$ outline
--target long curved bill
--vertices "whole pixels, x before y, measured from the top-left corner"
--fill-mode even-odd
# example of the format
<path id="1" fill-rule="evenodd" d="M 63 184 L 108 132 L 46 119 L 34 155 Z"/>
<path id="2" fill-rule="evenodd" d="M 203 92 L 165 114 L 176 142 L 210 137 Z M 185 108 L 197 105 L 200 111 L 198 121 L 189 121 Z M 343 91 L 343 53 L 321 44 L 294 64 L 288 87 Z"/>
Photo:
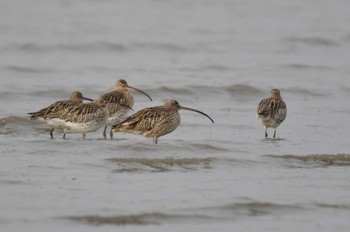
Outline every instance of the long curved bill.
<path id="1" fill-rule="evenodd" d="M 83 97 L 82 98 L 82 99 L 87 100 L 92 102 L 93 100 L 89 98 Z"/>
<path id="2" fill-rule="evenodd" d="M 124 104 L 119 103 L 119 105 L 120 105 L 131 110 L 132 111 L 134 111 L 133 108 L 130 107 Z"/>
<path id="3" fill-rule="evenodd" d="M 127 86 L 127 88 L 132 89 L 141 93 L 148 97 L 150 100 L 150 101 L 154 101 L 152 99 L 148 94 L 141 90 L 131 86 Z"/>
<path id="4" fill-rule="evenodd" d="M 179 110 L 183 109 L 181 110 L 187 110 L 196 112 L 201 114 L 205 116 L 210 119 L 212 123 L 214 123 L 213 119 L 209 116 L 203 112 L 202 112 L 198 110 L 186 107 L 181 106 L 180 105 Z"/>

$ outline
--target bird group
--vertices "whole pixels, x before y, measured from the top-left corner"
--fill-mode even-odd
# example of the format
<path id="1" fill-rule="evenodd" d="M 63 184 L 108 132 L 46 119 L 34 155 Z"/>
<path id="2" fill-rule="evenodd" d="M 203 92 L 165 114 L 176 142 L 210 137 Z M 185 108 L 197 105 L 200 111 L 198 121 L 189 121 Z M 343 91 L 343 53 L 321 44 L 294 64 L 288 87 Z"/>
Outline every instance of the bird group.
<path id="1" fill-rule="evenodd" d="M 84 97 L 81 92 L 72 92 L 69 99 L 55 102 L 49 106 L 36 112 L 29 113 L 31 119 L 41 121 L 45 123 L 51 128 L 50 133 L 52 139 L 54 129 L 63 129 L 63 138 L 65 139 L 67 133 L 82 133 L 85 140 L 87 133 L 92 132 L 104 127 L 103 135 L 105 139 L 107 138 L 106 131 L 109 125 L 111 128 L 110 133 L 110 138 L 113 139 L 113 131 L 119 132 L 123 132 L 142 135 L 146 137 L 153 138 L 154 143 L 157 143 L 158 138 L 175 130 L 180 124 L 180 116 L 177 110 L 190 110 L 201 114 L 207 117 L 214 123 L 214 121 L 206 114 L 200 111 L 190 108 L 180 106 L 176 100 L 169 100 L 162 106 L 157 106 L 144 109 L 128 117 L 127 115 L 134 105 L 134 99 L 128 90 L 134 90 L 146 95 L 152 102 L 152 98 L 145 92 L 129 85 L 125 80 L 121 79 L 116 84 L 113 91 L 103 94 L 94 100 Z M 90 103 L 83 103 L 84 100 L 90 101 Z"/>
<path id="2" fill-rule="evenodd" d="M 122 132 L 141 135 L 148 138 L 152 138 L 154 143 L 157 144 L 158 138 L 174 131 L 180 124 L 180 117 L 179 110 L 186 110 L 193 111 L 208 117 L 211 122 L 214 123 L 213 119 L 208 115 L 198 110 L 182 106 L 175 100 L 167 100 L 164 105 L 146 108 L 139 111 L 129 116 L 128 115 L 134 104 L 134 99 L 129 91 L 134 90 L 147 96 L 151 102 L 152 98 L 145 92 L 129 85 L 124 79 L 117 81 L 113 91 L 103 94 L 94 100 L 84 97 L 81 92 L 72 92 L 68 100 L 57 101 L 47 107 L 36 112 L 28 113 L 31 119 L 41 121 L 45 123 L 51 128 L 50 135 L 52 140 L 54 129 L 63 129 L 63 138 L 65 139 L 67 133 L 82 133 L 84 141 L 87 133 L 92 132 L 104 127 L 103 136 L 106 140 L 108 126 L 112 127 L 109 133 L 112 140 L 114 132 Z M 276 129 L 283 121 L 286 117 L 286 105 L 282 99 L 278 89 L 272 89 L 270 98 L 262 100 L 258 106 L 257 113 L 258 118 L 266 128 L 264 137 L 268 137 L 267 128 L 271 127 L 275 129 L 274 138 L 276 137 Z M 83 100 L 90 101 L 89 103 L 84 103 Z"/>

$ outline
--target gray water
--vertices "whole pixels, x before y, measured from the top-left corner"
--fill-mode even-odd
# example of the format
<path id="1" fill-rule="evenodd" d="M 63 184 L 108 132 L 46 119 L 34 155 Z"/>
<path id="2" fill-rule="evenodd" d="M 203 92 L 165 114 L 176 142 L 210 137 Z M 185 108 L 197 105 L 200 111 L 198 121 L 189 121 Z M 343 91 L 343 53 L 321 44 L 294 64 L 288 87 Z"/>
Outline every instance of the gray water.
<path id="1" fill-rule="evenodd" d="M 350 121 L 350 65 L 350 2 L 346 0 L 245 1 L 241 0 L 163 1 L 61 0 L 53 1 L 39 0 L 23 1 L 2 0 L 0 6 L 0 231 L 270 231 L 350 231 L 350 145 L 349 141 Z M 91 99 L 111 90 L 119 78 L 125 78 L 129 84 L 145 91 L 153 97 L 153 103 L 142 95 L 134 93 L 135 101 L 134 110 L 161 104 L 168 99 L 177 99 L 181 105 L 198 109 L 210 115 L 215 120 L 213 125 L 207 118 L 192 112 L 181 111 L 182 125 L 172 133 L 160 138 L 157 146 L 144 137 L 118 133 L 113 140 L 103 140 L 102 130 L 89 134 L 84 142 L 80 134 L 69 134 L 64 141 L 61 132 L 55 132 L 53 141 L 45 125 L 28 120 L 27 113 L 38 110 L 58 100 L 66 99 L 71 91 L 78 90 Z M 271 88 L 279 88 L 288 108 L 287 120 L 277 129 L 277 140 L 264 140 L 264 129 L 255 116 L 256 107 L 260 100 L 268 96 Z"/>

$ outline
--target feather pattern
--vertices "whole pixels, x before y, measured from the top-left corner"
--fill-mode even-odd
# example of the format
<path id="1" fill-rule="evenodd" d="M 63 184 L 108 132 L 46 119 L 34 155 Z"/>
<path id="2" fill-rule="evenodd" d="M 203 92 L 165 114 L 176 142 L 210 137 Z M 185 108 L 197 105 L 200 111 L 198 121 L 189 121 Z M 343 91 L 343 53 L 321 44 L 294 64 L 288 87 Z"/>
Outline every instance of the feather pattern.
<path id="1" fill-rule="evenodd" d="M 132 95 L 131 95 L 127 92 L 120 89 L 117 89 L 113 91 L 102 95 L 103 98 L 108 102 L 113 103 L 117 103 L 131 107 L 134 105 L 134 99 Z"/>
<path id="2" fill-rule="evenodd" d="M 76 91 L 71 94 L 68 100 L 57 101 L 49 106 L 38 111 L 29 113 L 31 119 L 39 119 L 43 120 L 48 119 L 57 118 L 64 110 L 75 107 L 81 104 L 82 104 L 84 99 L 90 100 L 92 99 L 85 98 L 81 93 Z"/>
<path id="3" fill-rule="evenodd" d="M 286 105 L 283 100 L 274 98 L 269 98 L 261 101 L 258 108 L 257 113 L 259 117 L 268 118 L 272 119 L 270 120 L 275 120 L 277 126 L 281 124 L 284 120 L 286 117 L 287 110 Z"/>
<path id="4" fill-rule="evenodd" d="M 64 139 L 67 132 L 78 133 L 83 133 L 83 139 L 85 139 L 87 133 L 95 131 L 105 125 L 109 115 L 108 109 L 107 109 L 105 100 L 101 96 L 91 103 L 85 103 L 65 111 L 65 113 L 60 116 L 59 119 L 65 121 L 64 135 Z"/>
<path id="5" fill-rule="evenodd" d="M 106 117 L 108 117 L 108 112 L 106 109 L 95 103 L 84 103 L 78 106 L 74 107 L 73 107 L 65 111 L 59 118 L 66 121 L 66 122 L 83 123 L 90 122 L 88 121 L 94 120 L 97 122 L 104 122 Z"/>
<path id="6" fill-rule="evenodd" d="M 42 109 L 36 112 L 31 113 L 27 113 L 31 115 L 30 118 L 33 119 L 45 119 L 56 118 L 61 114 L 63 110 L 77 106 L 82 103 L 78 102 L 69 100 L 66 100 L 62 101 L 58 101 L 45 108 Z"/>

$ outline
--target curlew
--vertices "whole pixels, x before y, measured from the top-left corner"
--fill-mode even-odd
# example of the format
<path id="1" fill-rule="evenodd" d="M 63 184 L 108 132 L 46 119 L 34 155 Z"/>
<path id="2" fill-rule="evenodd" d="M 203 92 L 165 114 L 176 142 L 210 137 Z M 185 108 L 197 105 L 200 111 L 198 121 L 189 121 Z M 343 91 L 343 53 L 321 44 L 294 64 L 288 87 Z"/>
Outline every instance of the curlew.
<path id="1" fill-rule="evenodd" d="M 179 110 L 187 110 L 196 112 L 201 114 L 207 117 L 214 123 L 214 121 L 206 114 L 198 110 L 181 106 L 179 104 L 176 100 L 169 100 L 163 105 L 144 109 L 132 115 L 117 125 L 113 126 L 114 131 L 123 132 L 141 135 L 145 137 L 153 138 L 153 142 L 157 145 L 158 138 L 165 135 L 170 133 L 176 129 L 180 124 L 180 117 Z"/>
<path id="2" fill-rule="evenodd" d="M 64 130 L 63 139 L 65 139 L 66 133 L 82 133 L 84 141 L 86 137 L 86 133 L 92 132 L 97 130 L 105 125 L 108 118 L 109 114 L 106 100 L 100 96 L 91 103 L 84 103 L 77 106 L 69 109 L 59 116 L 59 120 L 61 120 L 64 125 Z"/>
<path id="3" fill-rule="evenodd" d="M 279 125 L 285 120 L 287 113 L 287 108 L 285 103 L 282 98 L 278 89 L 272 89 L 271 92 L 271 96 L 268 98 L 262 100 L 259 104 L 257 110 L 257 116 L 260 121 L 265 127 L 265 138 L 269 137 L 268 136 L 267 129 L 270 128 L 274 128 L 274 133 L 273 138 L 276 138 L 276 130 Z"/>
<path id="4" fill-rule="evenodd" d="M 129 86 L 125 80 L 121 79 L 122 80 L 117 81 L 113 91 L 102 95 L 103 98 L 110 103 L 117 103 L 125 107 L 108 107 L 110 116 L 109 117 L 104 129 L 103 134 L 103 135 L 106 140 L 106 130 L 108 126 L 112 126 L 117 124 L 124 120 L 130 108 L 132 108 L 134 104 L 134 98 L 129 92 L 129 90 L 135 90 L 143 94 L 149 98 L 152 102 L 152 99 L 148 94 L 143 91 L 131 86 Z M 113 136 L 113 131 L 111 127 L 110 133 L 110 137 L 112 140 Z"/>
<path id="5" fill-rule="evenodd" d="M 30 118 L 36 120 L 45 122 L 51 129 L 50 132 L 51 139 L 53 139 L 53 132 L 55 128 L 63 128 L 64 126 L 61 122 L 60 120 L 57 120 L 61 114 L 63 114 L 65 111 L 77 106 L 81 104 L 83 104 L 83 100 L 86 100 L 93 101 L 92 99 L 84 97 L 81 92 L 75 91 L 70 94 L 70 96 L 68 100 L 57 101 L 49 106 L 38 111 L 29 113 L 27 114 L 31 115 Z"/>

